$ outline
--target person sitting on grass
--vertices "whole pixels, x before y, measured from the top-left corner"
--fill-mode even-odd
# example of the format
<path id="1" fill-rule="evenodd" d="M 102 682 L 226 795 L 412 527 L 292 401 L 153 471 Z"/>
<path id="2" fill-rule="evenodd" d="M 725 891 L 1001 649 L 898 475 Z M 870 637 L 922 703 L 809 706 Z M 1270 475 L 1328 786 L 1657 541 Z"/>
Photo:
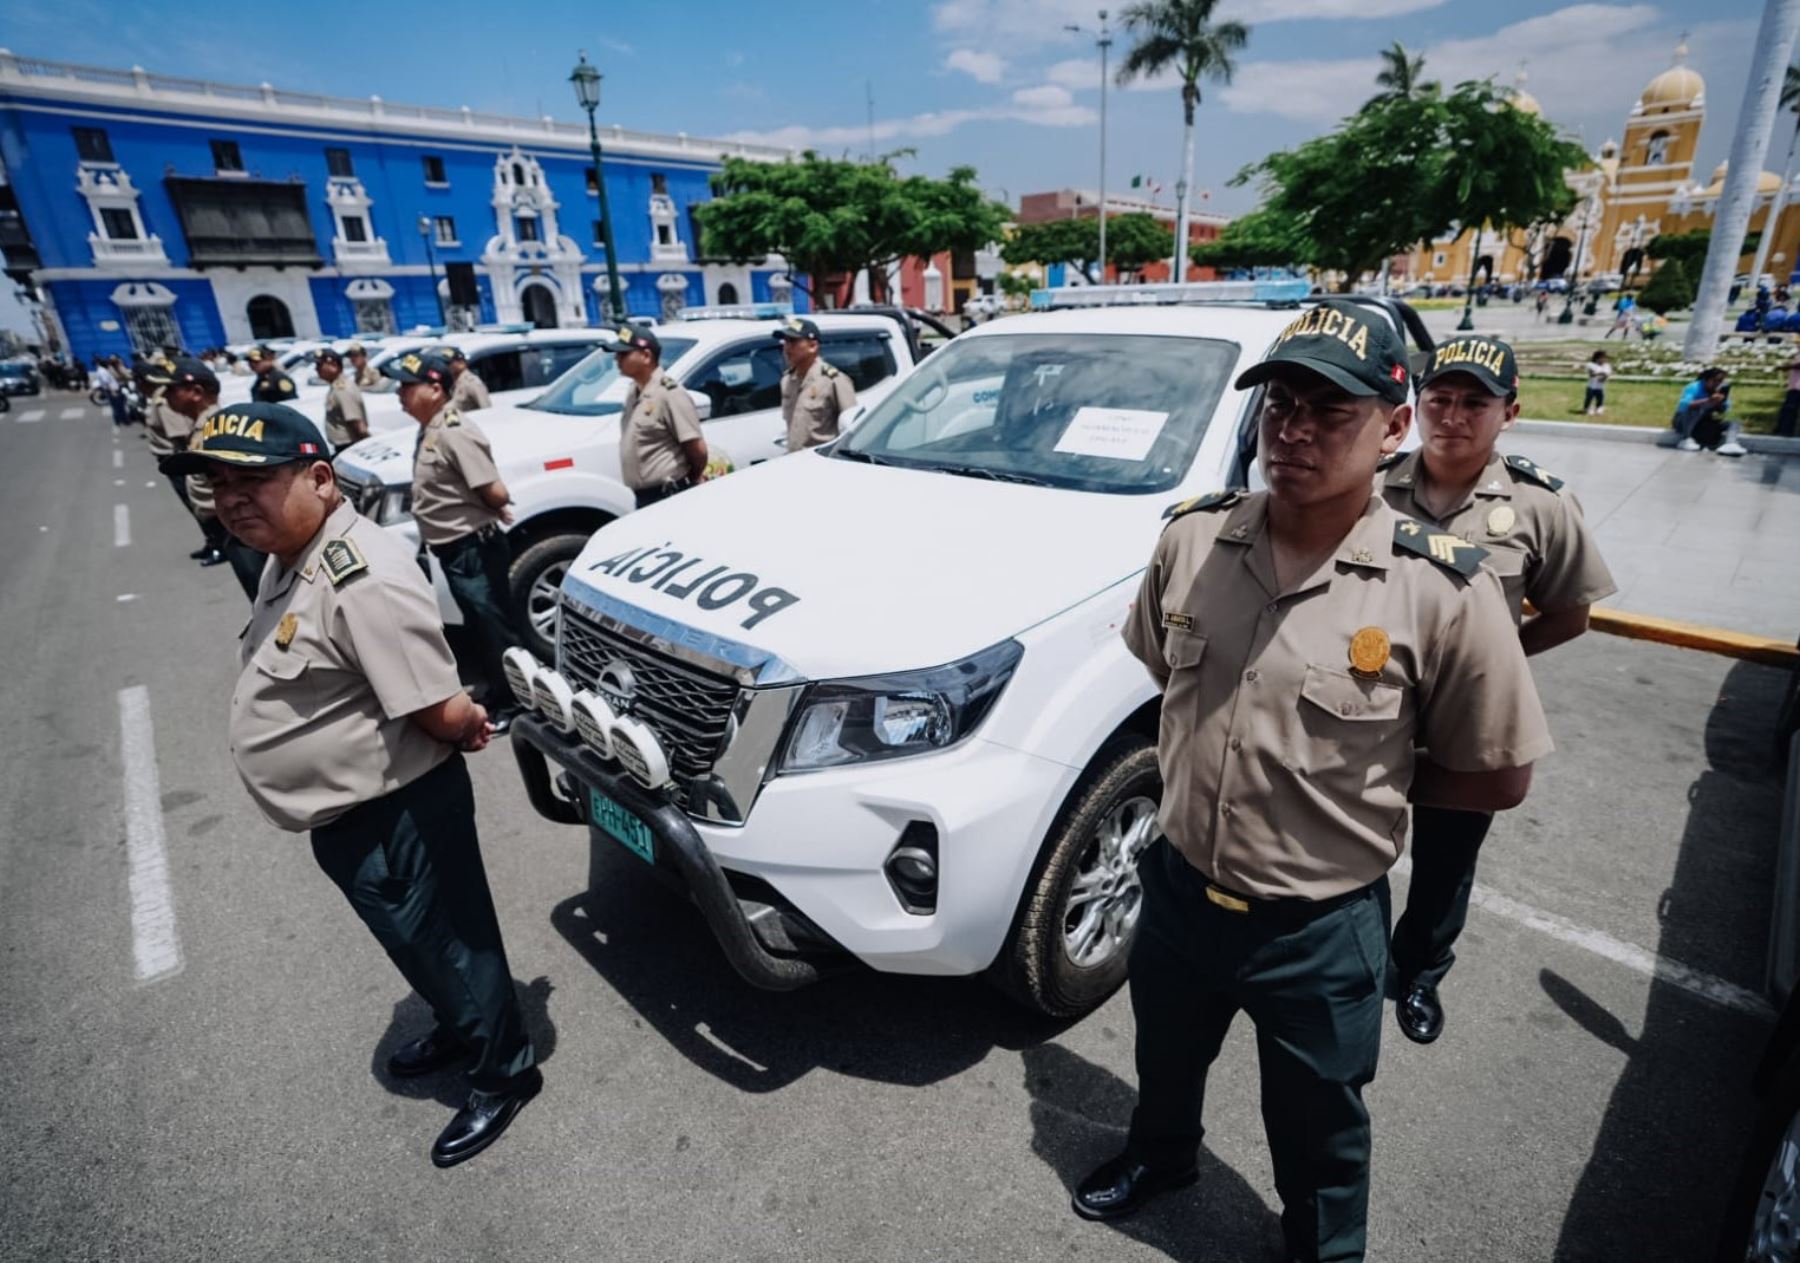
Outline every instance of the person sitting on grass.
<path id="1" fill-rule="evenodd" d="M 1584 367 L 1588 377 L 1583 406 L 1584 414 L 1590 416 L 1605 415 L 1605 389 L 1607 380 L 1614 371 L 1606 351 L 1596 349 Z"/>
<path id="2" fill-rule="evenodd" d="M 1729 407 L 1728 375 L 1723 368 L 1707 368 L 1682 392 L 1672 423 L 1677 440 L 1674 446 L 1682 452 L 1695 452 L 1704 449 L 1726 456 L 1739 457 L 1748 452 L 1737 440 L 1737 425 L 1725 422 L 1725 415 Z"/>

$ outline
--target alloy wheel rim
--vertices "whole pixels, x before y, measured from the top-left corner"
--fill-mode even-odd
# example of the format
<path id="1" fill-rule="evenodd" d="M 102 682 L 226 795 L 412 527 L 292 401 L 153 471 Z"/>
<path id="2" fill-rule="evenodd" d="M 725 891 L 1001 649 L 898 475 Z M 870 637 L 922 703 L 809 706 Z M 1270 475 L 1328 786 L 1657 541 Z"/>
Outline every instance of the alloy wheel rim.
<path id="1" fill-rule="evenodd" d="M 1103 816 L 1078 859 L 1063 911 L 1064 947 L 1073 964 L 1088 969 L 1107 963 L 1128 946 L 1142 905 L 1142 890 L 1137 871 L 1137 858 L 1156 836 L 1157 802 L 1143 794 L 1119 801 Z"/>
<path id="2" fill-rule="evenodd" d="M 561 584 L 569 568 L 569 561 L 555 561 L 544 569 L 533 583 L 528 595 L 527 614 L 530 625 L 545 641 L 555 642 L 555 624 Z"/>

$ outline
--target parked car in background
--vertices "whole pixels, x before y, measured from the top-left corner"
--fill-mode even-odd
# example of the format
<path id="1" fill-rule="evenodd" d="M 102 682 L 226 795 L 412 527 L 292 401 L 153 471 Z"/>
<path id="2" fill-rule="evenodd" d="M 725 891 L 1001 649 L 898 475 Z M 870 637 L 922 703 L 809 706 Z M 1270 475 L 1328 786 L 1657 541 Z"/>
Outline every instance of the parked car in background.
<path id="1" fill-rule="evenodd" d="M 0 363 L 0 393 L 9 396 L 33 396 L 42 392 L 42 380 L 36 364 L 28 360 L 10 360 Z"/>

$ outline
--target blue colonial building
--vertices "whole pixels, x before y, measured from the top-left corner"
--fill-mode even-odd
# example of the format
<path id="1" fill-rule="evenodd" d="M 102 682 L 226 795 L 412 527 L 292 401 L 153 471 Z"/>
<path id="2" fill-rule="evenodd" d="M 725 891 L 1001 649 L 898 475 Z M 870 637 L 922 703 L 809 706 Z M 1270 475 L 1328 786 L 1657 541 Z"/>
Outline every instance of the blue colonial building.
<path id="1" fill-rule="evenodd" d="M 543 327 L 596 324 L 606 283 L 597 187 L 586 125 L 353 99 L 33 60 L 0 49 L 0 240 L 8 275 L 37 295 L 48 328 L 81 357 L 148 349 L 170 340 L 192 349 L 283 336 L 337 337 L 442 323 L 460 323 L 529 321 Z M 627 306 L 633 314 L 666 317 L 685 306 L 793 299 L 779 257 L 753 267 L 701 258 L 694 208 L 710 196 L 709 178 L 726 154 L 775 161 L 791 156 L 780 149 L 603 128 L 605 185 Z"/>

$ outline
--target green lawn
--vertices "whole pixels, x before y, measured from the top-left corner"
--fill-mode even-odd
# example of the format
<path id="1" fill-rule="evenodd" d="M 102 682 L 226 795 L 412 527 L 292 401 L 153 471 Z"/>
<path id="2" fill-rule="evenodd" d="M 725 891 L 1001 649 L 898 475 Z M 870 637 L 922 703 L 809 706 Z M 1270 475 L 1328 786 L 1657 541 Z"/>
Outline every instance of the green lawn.
<path id="1" fill-rule="evenodd" d="M 1594 417 L 1582 416 L 1581 407 L 1585 391 L 1585 379 L 1524 376 L 1520 389 L 1521 416 L 1528 419 L 1576 421 L 1661 428 L 1669 425 L 1685 381 L 1654 382 L 1614 381 L 1606 389 L 1606 414 Z M 1772 433 L 1785 391 L 1779 384 L 1739 383 L 1733 386 L 1730 418 L 1738 422 L 1747 433 Z"/>

